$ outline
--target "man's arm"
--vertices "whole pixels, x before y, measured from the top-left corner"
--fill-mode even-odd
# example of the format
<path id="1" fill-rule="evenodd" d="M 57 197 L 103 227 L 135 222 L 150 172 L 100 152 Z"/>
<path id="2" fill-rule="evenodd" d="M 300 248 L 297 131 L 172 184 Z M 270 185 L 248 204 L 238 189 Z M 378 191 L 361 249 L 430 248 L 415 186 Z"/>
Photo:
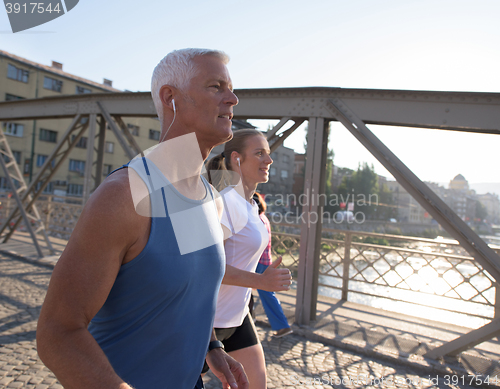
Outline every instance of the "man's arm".
<path id="1" fill-rule="evenodd" d="M 88 324 L 104 303 L 113 285 L 122 263 L 141 250 L 140 246 L 143 238 L 138 231 L 148 234 L 150 219 L 142 217 L 135 212 L 125 171 L 115 173 L 100 186 L 90 198 L 82 213 L 70 239 L 53 272 L 38 323 L 37 334 L 37 347 L 41 359 L 54 373 L 65 388 L 117 388 L 121 389 L 130 388 L 114 371 L 102 350 L 87 329 Z"/>

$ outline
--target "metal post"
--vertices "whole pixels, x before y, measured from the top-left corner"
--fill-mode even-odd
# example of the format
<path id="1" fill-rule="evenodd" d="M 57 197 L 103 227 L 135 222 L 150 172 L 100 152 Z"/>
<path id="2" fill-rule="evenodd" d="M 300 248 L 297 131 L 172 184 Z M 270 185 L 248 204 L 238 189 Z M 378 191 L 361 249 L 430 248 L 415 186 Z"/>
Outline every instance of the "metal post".
<path id="1" fill-rule="evenodd" d="M 304 215 L 301 230 L 298 277 L 296 312 L 296 320 L 298 324 L 308 324 L 316 318 L 316 309 L 321 239 L 321 226 L 322 206 L 319 202 L 318 194 L 324 192 L 326 151 L 328 139 L 328 122 L 321 118 L 309 118 L 309 124 L 306 169 L 306 178 L 304 186 L 304 192 L 308 203 L 303 206 Z"/>
<path id="2" fill-rule="evenodd" d="M 34 157 L 35 153 L 36 131 L 36 127 L 37 123 L 36 119 L 34 120 L 33 121 L 33 131 L 32 136 L 31 151 L 30 156 L 29 177 L 29 182 L 31 183 L 33 177 Z M 37 74 L 36 78 L 35 91 L 35 98 L 38 98 L 39 73 L 36 69 L 36 74 Z"/>
<path id="3" fill-rule="evenodd" d="M 351 260 L 350 255 L 351 246 L 352 238 L 352 233 L 349 231 L 345 231 L 345 240 L 344 242 L 345 246 L 343 264 L 343 272 L 342 279 L 343 277 L 342 288 L 342 294 L 341 299 L 345 301 L 349 300 L 348 299 L 349 281 L 349 272 Z"/>
<path id="4" fill-rule="evenodd" d="M 51 214 L 53 206 L 53 196 L 51 195 L 52 196 L 48 196 L 47 203 L 47 211 L 45 219 L 45 226 L 48 231 L 50 229 L 49 225 L 51 218 Z"/>
<path id="5" fill-rule="evenodd" d="M 90 196 L 90 191 L 96 186 L 91 184 L 92 178 L 93 159 L 94 149 L 95 136 L 96 122 L 96 114 L 91 114 L 89 120 L 89 125 L 87 145 L 87 152 L 85 168 L 84 176 L 83 199 L 82 205 L 86 205 L 85 204 Z"/>
<path id="6" fill-rule="evenodd" d="M 103 173 L 104 151 L 105 146 L 106 126 L 106 122 L 103 116 L 100 115 L 99 127 L 98 142 L 96 163 L 95 178 L 95 187 L 92 189 L 95 190 L 99 186 L 102 181 Z"/>
<path id="7" fill-rule="evenodd" d="M 500 316 L 500 284 L 497 282 L 495 282 L 495 297 L 494 316 L 495 318 L 499 318 Z"/>

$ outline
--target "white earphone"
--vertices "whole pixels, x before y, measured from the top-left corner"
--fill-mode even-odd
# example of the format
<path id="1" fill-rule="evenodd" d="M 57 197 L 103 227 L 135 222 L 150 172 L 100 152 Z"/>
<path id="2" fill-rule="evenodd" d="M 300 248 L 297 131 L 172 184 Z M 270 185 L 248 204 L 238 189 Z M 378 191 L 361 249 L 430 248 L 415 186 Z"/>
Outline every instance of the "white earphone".
<path id="1" fill-rule="evenodd" d="M 238 157 L 237 156 L 238 166 L 240 166 L 240 158 Z"/>
<path id="2" fill-rule="evenodd" d="M 160 140 L 160 144 L 165 139 L 167 135 L 175 120 L 176 116 L 176 112 L 175 103 L 174 99 L 172 99 L 173 112 L 174 116 L 172 121 L 170 125 L 164 135 Z"/>

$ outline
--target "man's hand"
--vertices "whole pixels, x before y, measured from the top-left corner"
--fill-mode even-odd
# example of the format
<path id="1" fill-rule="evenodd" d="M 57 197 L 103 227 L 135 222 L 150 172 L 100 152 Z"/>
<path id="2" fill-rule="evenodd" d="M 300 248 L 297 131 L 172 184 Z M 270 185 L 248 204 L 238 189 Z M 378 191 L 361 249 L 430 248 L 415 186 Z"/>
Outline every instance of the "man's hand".
<path id="1" fill-rule="evenodd" d="M 223 389 L 249 389 L 249 384 L 242 365 L 231 357 L 224 350 L 217 348 L 208 352 L 206 359 L 207 363 L 212 371 L 221 382 Z"/>
<path id="2" fill-rule="evenodd" d="M 272 263 L 262 274 L 262 280 L 261 278 L 262 285 L 259 289 L 271 292 L 276 291 L 285 291 L 290 289 L 291 279 L 291 272 L 287 269 L 276 269 L 282 263 L 282 257 L 280 256 L 277 260 Z"/>

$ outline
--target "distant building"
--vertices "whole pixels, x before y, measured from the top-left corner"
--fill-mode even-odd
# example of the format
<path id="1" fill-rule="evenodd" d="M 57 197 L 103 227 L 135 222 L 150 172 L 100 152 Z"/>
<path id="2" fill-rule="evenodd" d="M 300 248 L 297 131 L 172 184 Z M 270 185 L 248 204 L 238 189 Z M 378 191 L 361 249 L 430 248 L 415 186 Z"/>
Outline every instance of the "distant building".
<path id="1" fill-rule="evenodd" d="M 102 84 L 63 71 L 63 64 L 53 61 L 51 66 L 40 64 L 0 50 L 0 101 L 5 101 L 80 94 L 122 92 L 112 86 L 112 80 L 104 79 Z M 34 178 L 69 126 L 71 119 L 45 119 L 43 120 L 17 120 L 10 122 L 3 122 L 2 129 L 7 138 L 15 159 L 27 181 Z M 85 169 L 87 148 L 95 145 L 88 145 L 85 133 L 69 156 L 63 163 L 44 192 L 81 196 L 83 192 L 83 173 Z M 125 118 L 123 119 L 143 151 L 158 143 L 160 132 L 160 124 L 157 119 L 147 118 Z M 104 158 L 104 176 L 129 160 L 112 131 L 107 131 Z M 0 172 L 0 190 L 9 191 L 3 172 Z"/>
<path id="2" fill-rule="evenodd" d="M 423 224 L 431 224 L 432 218 L 429 214 L 397 181 L 386 181 L 385 183 L 392 194 L 393 199 L 397 208 L 397 216 L 396 218 L 398 222 L 416 223 Z"/>
<path id="3" fill-rule="evenodd" d="M 449 184 L 449 189 L 451 190 L 455 190 L 467 192 L 469 191 L 469 186 L 468 182 L 464 177 L 463 175 L 459 174 L 452 179 Z"/>
<path id="4" fill-rule="evenodd" d="M 293 185 L 292 192 L 295 198 L 299 198 L 297 197 L 304 192 L 305 170 L 305 154 L 295 153 L 294 156 L 294 166 L 293 175 L 294 181 Z"/>
<path id="5" fill-rule="evenodd" d="M 498 195 L 496 194 L 487 193 L 487 194 L 476 195 L 478 200 L 486 209 L 488 214 L 487 219 L 488 221 L 494 224 L 500 224 L 500 201 Z"/>
<path id="6" fill-rule="evenodd" d="M 463 221 L 472 221 L 476 218 L 475 192 L 469 188 L 468 182 L 463 175 L 459 174 L 450 181 L 448 191 L 447 190 L 443 199 Z"/>
<path id="7" fill-rule="evenodd" d="M 293 149 L 281 145 L 270 155 L 274 162 L 270 167 L 269 181 L 263 184 L 259 184 L 258 191 L 268 196 L 272 199 L 274 197 L 279 197 L 285 199 L 289 197 L 293 194 L 294 176 L 294 167 L 295 153 Z"/>
<path id="8" fill-rule="evenodd" d="M 429 182 L 425 184 L 437 195 L 463 220 L 468 223 L 478 222 L 477 207 L 478 202 L 484 205 L 488 213 L 487 220 L 492 223 L 500 223 L 500 202 L 497 195 L 487 194 L 477 195 L 474 190 L 470 189 L 468 181 L 460 174 L 450 181 L 449 188 L 445 188 L 435 183 Z M 395 181 L 387 181 L 386 184 L 392 193 L 397 206 L 398 221 L 417 223 L 430 223 L 432 218 L 425 209 L 418 204 L 400 184 Z"/>
<path id="9" fill-rule="evenodd" d="M 338 189 L 345 177 L 347 179 L 351 178 L 352 174 L 355 173 L 353 169 L 343 167 L 339 167 L 334 165 L 333 170 L 332 184 L 333 188 L 333 192 L 337 192 Z"/>

